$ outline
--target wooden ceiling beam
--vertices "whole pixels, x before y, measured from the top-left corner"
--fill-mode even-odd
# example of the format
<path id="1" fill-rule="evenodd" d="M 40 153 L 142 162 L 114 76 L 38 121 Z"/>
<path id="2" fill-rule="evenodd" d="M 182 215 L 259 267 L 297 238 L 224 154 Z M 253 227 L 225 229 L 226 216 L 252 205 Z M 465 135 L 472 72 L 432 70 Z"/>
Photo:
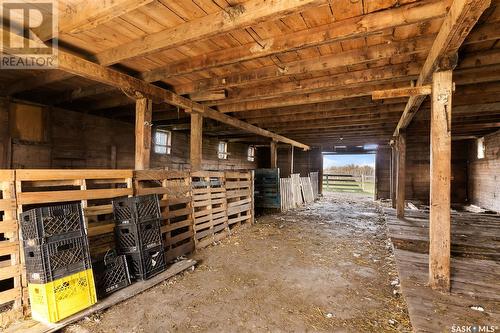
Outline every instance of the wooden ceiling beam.
<path id="1" fill-rule="evenodd" d="M 354 117 L 375 115 L 391 115 L 398 117 L 401 113 L 401 104 L 396 104 L 392 105 L 387 105 L 355 109 L 347 109 L 318 112 L 312 113 L 313 112 L 298 114 L 285 114 L 277 116 L 246 119 L 244 120 L 255 125 L 264 127 L 273 123 L 293 121 L 325 120 L 338 119 L 346 117 Z"/>
<path id="2" fill-rule="evenodd" d="M 361 87 L 350 89 L 340 89 L 327 92 L 304 94 L 299 94 L 285 98 L 274 98 L 247 102 L 223 105 L 218 106 L 219 111 L 224 113 L 231 112 L 236 112 L 283 107 L 297 105 L 303 105 L 316 103 L 336 101 L 349 98 L 366 96 L 370 96 L 373 90 L 392 89 L 407 86 L 407 81 L 402 83 L 367 84 L 367 85 Z"/>
<path id="3" fill-rule="evenodd" d="M 406 104 L 406 99 L 398 99 L 383 101 L 372 101 L 370 96 L 365 96 L 361 97 L 358 97 L 335 101 L 318 103 L 303 105 L 291 106 L 239 112 L 234 115 L 242 119 L 254 119 L 270 117 L 278 117 L 284 115 L 297 115 L 321 112 L 328 112 L 336 110 L 344 110 L 348 109 L 353 110 L 357 109 L 381 107 L 393 104 Z"/>
<path id="4" fill-rule="evenodd" d="M 329 75 L 310 79 L 289 81 L 285 83 L 274 82 L 273 84 L 257 85 L 255 87 L 238 89 L 233 89 L 228 93 L 228 97 L 224 100 L 207 102 L 206 104 L 211 106 L 245 102 L 249 101 L 294 95 L 298 93 L 302 94 L 326 91 L 347 86 L 354 87 L 357 85 L 363 85 L 369 82 L 392 80 L 405 81 L 409 84 L 411 80 L 416 79 L 422 64 L 415 62 L 401 63 L 403 64 L 381 66 L 379 67 L 333 75 Z"/>
<path id="5" fill-rule="evenodd" d="M 167 103 L 189 111 L 199 113 L 206 117 L 237 128 L 259 135 L 268 137 L 276 141 L 290 144 L 306 150 L 310 149 L 309 146 L 263 129 L 224 114 L 167 90 L 120 72 L 97 64 L 63 51 L 59 49 L 58 54 L 58 69 L 98 82 L 116 87 L 131 95 L 135 95 L 139 98 L 149 98 L 158 103 Z M 0 32 L 5 36 L 11 34 L 10 38 L 21 38 L 20 36 L 14 35 L 9 31 L 0 28 Z M 14 55 L 11 50 L 0 44 L 0 52 L 7 54 Z M 26 41 L 32 45 L 42 47 L 41 43 L 33 40 Z"/>
<path id="6" fill-rule="evenodd" d="M 17 80 L 7 85 L 4 89 L 6 95 L 9 96 L 20 92 L 27 91 L 50 84 L 56 82 L 62 81 L 74 77 L 71 73 L 55 70 L 49 70 L 23 80 Z"/>
<path id="7" fill-rule="evenodd" d="M 420 1 L 414 3 L 395 8 L 372 13 L 335 22 L 304 30 L 249 43 L 236 47 L 222 50 L 180 61 L 143 73 L 141 77 L 148 82 L 164 80 L 175 76 L 188 74 L 197 71 L 228 65 L 281 53 L 293 50 L 297 50 L 333 42 L 363 37 L 376 34 L 388 29 L 419 22 L 423 22 L 442 17 L 447 13 L 449 1 Z"/>
<path id="8" fill-rule="evenodd" d="M 465 39 L 474 26 L 481 15 L 490 5 L 490 0 L 454 0 L 438 34 L 434 42 L 416 83 L 416 86 L 422 86 L 430 83 L 434 71 L 439 67 L 440 63 L 444 58 L 455 55 Z M 394 136 L 397 136 L 401 130 L 406 128 L 413 118 L 426 96 L 409 97 L 410 98 L 404 110 L 400 120 L 394 132 Z"/>
<path id="9" fill-rule="evenodd" d="M 113 19 L 152 2 L 154 0 L 87 0 L 85 1 L 72 2 L 66 1 L 59 1 L 59 14 L 58 18 L 59 34 L 70 34 L 77 33 L 92 29 Z M 39 29 L 33 29 L 41 40 L 46 41 L 54 38 L 52 28 L 43 24 Z"/>
<path id="10" fill-rule="evenodd" d="M 264 81 L 283 78 L 289 76 L 301 74 L 308 72 L 320 71 L 347 66 L 367 63 L 375 60 L 388 59 L 397 56 L 409 56 L 413 54 L 424 53 L 428 51 L 432 44 L 434 37 L 424 37 L 415 39 L 392 43 L 385 43 L 342 52 L 283 64 L 279 66 L 275 65 L 263 67 L 255 70 L 241 72 L 231 75 L 206 79 L 175 87 L 175 91 L 180 94 L 184 94 L 207 90 L 220 89 L 241 86 Z"/>
<path id="11" fill-rule="evenodd" d="M 250 100 L 245 102 L 228 104 L 217 103 L 218 109 L 222 112 L 238 112 L 247 111 L 270 108 L 283 107 L 293 105 L 300 105 L 338 100 L 347 98 L 371 95 L 373 91 L 400 88 L 407 88 L 407 84 L 403 84 L 404 78 L 402 79 L 394 79 L 392 83 L 377 82 L 372 82 L 368 80 L 363 85 L 355 86 L 351 89 L 334 89 L 321 92 L 315 92 L 307 94 L 294 94 L 290 96 L 281 97 L 263 98 L 263 96 L 257 100 Z M 492 82 L 500 80 L 500 65 L 496 65 L 480 67 L 462 68 L 466 65 L 459 67 L 455 72 L 455 78 L 454 80 L 457 85 L 474 84 L 484 82 Z M 470 61 L 465 64 L 470 66 Z M 392 87 L 387 88 L 391 83 Z M 345 76 L 348 78 L 349 74 Z"/>
<path id="12" fill-rule="evenodd" d="M 426 95 L 430 95 L 432 91 L 432 88 L 429 84 L 424 86 L 412 87 L 400 88 L 388 90 L 381 90 L 372 92 L 372 100 L 378 100 L 396 98 Z"/>
<path id="13" fill-rule="evenodd" d="M 263 22 L 275 20 L 290 14 L 302 11 L 308 8 L 324 4 L 326 0 L 284 0 L 271 2 L 264 0 L 250 0 L 240 4 L 226 8 L 222 10 L 152 34 L 137 39 L 127 43 L 104 51 L 96 55 L 97 62 L 103 65 L 115 64 L 126 60 L 141 56 L 145 56 L 152 53 L 179 46 L 187 43 L 209 38 L 237 29 L 243 28 Z"/>

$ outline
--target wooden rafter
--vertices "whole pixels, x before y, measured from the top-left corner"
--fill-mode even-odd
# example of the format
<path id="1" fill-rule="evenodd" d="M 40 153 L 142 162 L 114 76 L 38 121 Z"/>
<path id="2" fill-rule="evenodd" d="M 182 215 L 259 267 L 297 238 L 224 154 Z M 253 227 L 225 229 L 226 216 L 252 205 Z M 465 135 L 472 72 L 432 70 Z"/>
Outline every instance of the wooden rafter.
<path id="1" fill-rule="evenodd" d="M 430 83 L 434 71 L 440 66 L 440 62 L 447 57 L 455 56 L 459 48 L 481 15 L 490 5 L 490 0 L 454 0 L 438 34 L 434 42 L 416 83 L 416 86 L 422 86 Z M 397 136 L 400 131 L 408 126 L 424 100 L 426 96 L 412 96 L 409 100 L 394 132 L 394 136 Z"/>
<path id="2" fill-rule="evenodd" d="M 244 3 L 222 10 L 165 30 L 135 40 L 120 46 L 105 51 L 96 55 L 96 58 L 100 64 L 108 65 L 116 63 L 139 56 L 143 56 L 169 48 L 174 47 L 194 41 L 210 37 L 239 28 L 243 28 L 258 23 L 277 19 L 288 14 L 325 3 L 325 0 L 284 0 L 271 2 L 262 0 L 251 0 Z"/>
<path id="3" fill-rule="evenodd" d="M 372 92 L 372 99 L 375 100 L 394 98 L 406 97 L 426 95 L 430 95 L 433 88 L 429 85 L 423 85 L 425 86 L 412 87 L 408 87 L 389 90 L 381 90 Z"/>
<path id="4" fill-rule="evenodd" d="M 338 53 L 305 60 L 301 60 L 284 64 L 279 68 L 275 65 L 268 66 L 257 69 L 238 73 L 231 75 L 201 80 L 188 84 L 176 87 L 176 92 L 180 94 L 193 93 L 191 92 L 241 86 L 253 83 L 276 79 L 299 74 L 320 71 L 352 65 L 362 64 L 377 60 L 385 59 L 389 59 L 396 56 L 409 56 L 416 54 L 427 52 L 432 45 L 433 37 L 424 37 L 413 40 L 406 40 L 389 44 L 385 43 Z"/>
<path id="5" fill-rule="evenodd" d="M 243 45 L 206 54 L 175 62 L 171 64 L 143 73 L 140 77 L 149 82 L 163 80 L 171 77 L 231 64 L 277 54 L 293 50 L 297 50 L 339 41 L 363 37 L 379 33 L 384 30 L 418 22 L 423 22 L 441 17 L 446 14 L 448 1 L 433 1 L 421 1 L 396 8 L 338 21 L 313 28 L 285 34 L 259 41 L 254 41 Z"/>
<path id="6" fill-rule="evenodd" d="M 67 72 L 108 85 L 114 86 L 133 95 L 135 93 L 139 97 L 149 98 L 159 103 L 167 103 L 176 106 L 185 110 L 190 110 L 201 114 L 205 117 L 213 119 L 220 122 L 258 135 L 265 136 L 277 141 L 293 145 L 306 150 L 310 149 L 309 146 L 277 134 L 255 126 L 224 114 L 167 90 L 120 72 L 94 63 L 66 52 L 59 50 L 58 55 L 58 69 Z M 3 44 L 0 48 L 0 52 L 10 55 L 12 51 L 3 47 Z M 5 36 L 12 33 L 2 29 L 0 32 Z M 30 42 L 39 45 L 39 42 L 32 40 Z"/>
<path id="7" fill-rule="evenodd" d="M 243 61 L 274 55 L 292 50 L 298 50 L 334 42 L 373 35 L 388 29 L 404 25 L 440 18 L 446 14 L 448 1 L 427 0 L 395 8 L 347 19 L 313 28 L 290 33 L 259 41 L 255 41 L 239 46 L 193 57 L 183 60 L 149 71 L 141 73 L 138 77 L 148 82 L 152 82 L 211 68 L 237 63 Z M 101 59 L 101 64 L 108 65 L 113 63 Z M 178 93 L 183 94 L 195 90 L 191 89 L 184 92 L 180 91 Z M 479 37 L 485 38 L 486 31 Z M 202 36 L 197 36 L 197 40 L 202 40 Z M 495 35 L 490 30 L 489 36 Z M 25 86 L 32 87 L 27 83 Z M 35 84 L 31 79 L 31 84 Z"/>
<path id="8" fill-rule="evenodd" d="M 152 2 L 154 0 L 88 0 L 86 1 L 80 1 L 76 4 L 66 1 L 59 1 L 59 14 L 58 18 L 59 34 L 70 33 L 76 33 L 88 30 L 105 23 L 119 16 Z M 43 24 L 38 31 L 35 30 L 38 36 L 45 41 L 52 39 L 54 36 L 51 28 Z"/>

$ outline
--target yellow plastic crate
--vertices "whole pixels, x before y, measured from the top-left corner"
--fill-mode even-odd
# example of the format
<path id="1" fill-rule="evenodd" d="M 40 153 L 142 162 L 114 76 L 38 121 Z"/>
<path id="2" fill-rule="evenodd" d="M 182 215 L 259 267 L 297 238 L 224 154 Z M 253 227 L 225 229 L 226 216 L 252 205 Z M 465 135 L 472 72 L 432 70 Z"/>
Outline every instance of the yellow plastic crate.
<path id="1" fill-rule="evenodd" d="M 92 269 L 87 270 L 64 277 L 45 284 L 28 284 L 29 295 L 32 313 L 32 317 L 36 320 L 44 322 L 57 322 L 95 304 L 97 300 Z"/>

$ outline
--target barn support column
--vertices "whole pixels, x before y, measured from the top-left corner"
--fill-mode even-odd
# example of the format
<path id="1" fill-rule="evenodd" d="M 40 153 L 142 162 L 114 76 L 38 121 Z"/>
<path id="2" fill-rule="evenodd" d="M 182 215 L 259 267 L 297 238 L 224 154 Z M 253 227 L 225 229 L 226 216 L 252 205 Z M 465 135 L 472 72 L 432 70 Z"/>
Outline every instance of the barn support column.
<path id="1" fill-rule="evenodd" d="M 273 140 L 270 144 L 270 168 L 277 168 L 277 142 Z"/>
<path id="2" fill-rule="evenodd" d="M 144 170 L 150 168 L 151 133 L 152 121 L 152 100 L 145 98 L 138 98 L 136 101 L 136 114 L 135 137 L 135 170 Z"/>
<path id="3" fill-rule="evenodd" d="M 430 211 L 429 273 L 429 283 L 432 288 L 444 291 L 449 291 L 450 287 L 450 202 L 451 164 L 451 119 L 452 97 L 452 70 L 437 72 L 433 73 L 431 111 L 430 160 Z"/>
<path id="4" fill-rule="evenodd" d="M 392 203 L 392 208 L 396 208 L 396 180 L 397 168 L 396 170 L 397 162 L 397 154 L 396 145 L 392 143 L 391 147 L 391 151 L 390 182 L 390 196 Z"/>
<path id="5" fill-rule="evenodd" d="M 200 114 L 195 112 L 191 112 L 191 117 L 190 140 L 190 155 L 191 171 L 198 171 L 202 169 L 202 138 L 203 116 Z"/>
<path id="6" fill-rule="evenodd" d="M 294 172 L 294 147 L 295 146 L 291 145 L 290 158 L 290 174 L 291 176 Z"/>
<path id="7" fill-rule="evenodd" d="M 397 177 L 397 190 L 396 196 L 397 202 L 396 201 L 397 218 L 404 218 L 405 199 L 405 195 L 406 159 L 406 133 L 403 129 L 399 134 L 398 139 L 398 146 Z"/>

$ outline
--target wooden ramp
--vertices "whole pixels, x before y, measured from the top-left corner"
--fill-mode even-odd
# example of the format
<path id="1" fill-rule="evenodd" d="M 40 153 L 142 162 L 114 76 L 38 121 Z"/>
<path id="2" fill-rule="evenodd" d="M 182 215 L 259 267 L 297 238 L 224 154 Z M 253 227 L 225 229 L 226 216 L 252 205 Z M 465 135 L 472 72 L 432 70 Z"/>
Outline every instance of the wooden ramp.
<path id="1" fill-rule="evenodd" d="M 500 262 L 498 248 L 500 244 L 500 217 L 482 214 L 460 213 L 452 214 L 452 232 L 451 293 L 445 294 L 434 291 L 426 286 L 428 278 L 428 257 L 426 243 L 428 246 L 428 214 L 420 211 L 406 211 L 407 218 L 401 220 L 396 218 L 394 209 L 384 209 L 387 221 L 388 233 L 395 246 L 395 258 L 401 282 L 402 291 L 407 303 L 411 321 L 415 332 L 452 332 L 453 326 L 489 326 L 498 331 L 500 326 Z M 471 306 L 480 306 L 484 312 L 473 310 Z"/>

